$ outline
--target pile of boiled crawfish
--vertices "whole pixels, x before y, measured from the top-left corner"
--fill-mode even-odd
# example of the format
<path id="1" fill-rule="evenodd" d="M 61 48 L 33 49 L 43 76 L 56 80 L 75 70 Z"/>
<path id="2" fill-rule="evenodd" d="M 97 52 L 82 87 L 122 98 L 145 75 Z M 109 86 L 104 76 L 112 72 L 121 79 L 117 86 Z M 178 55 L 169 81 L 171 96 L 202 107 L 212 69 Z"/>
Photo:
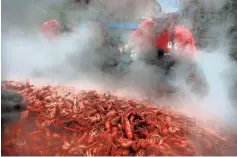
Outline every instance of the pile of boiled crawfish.
<path id="1" fill-rule="evenodd" d="M 10 81 L 2 83 L 2 88 L 18 92 L 22 94 L 28 104 L 27 109 L 23 112 L 19 121 L 8 126 L 3 136 L 2 145 L 2 153 L 5 155 L 16 155 L 27 156 L 31 155 L 58 156 L 133 156 L 158 156 L 165 155 L 163 156 L 194 155 L 237 155 L 236 149 L 237 147 L 237 135 L 228 131 L 219 132 L 199 126 L 194 119 L 185 116 L 171 109 L 161 108 L 152 106 L 149 102 L 144 102 L 118 99 L 117 97 L 109 94 L 100 94 L 95 91 L 81 91 L 77 92 L 70 88 L 46 86 L 42 87 L 36 87 L 27 82 L 23 83 L 19 82 Z"/>

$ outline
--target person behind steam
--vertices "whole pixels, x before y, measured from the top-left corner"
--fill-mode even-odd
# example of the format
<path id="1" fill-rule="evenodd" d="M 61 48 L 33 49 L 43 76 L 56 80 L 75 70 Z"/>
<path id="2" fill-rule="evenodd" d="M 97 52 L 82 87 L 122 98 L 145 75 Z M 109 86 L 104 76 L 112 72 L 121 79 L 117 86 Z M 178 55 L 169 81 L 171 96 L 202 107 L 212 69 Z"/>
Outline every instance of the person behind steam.
<path id="1" fill-rule="evenodd" d="M 154 16 L 142 22 L 137 30 L 132 33 L 130 42 L 125 46 L 124 51 L 127 52 L 135 51 L 136 53 L 137 59 L 142 60 L 146 63 L 158 65 L 160 67 L 165 70 L 165 74 L 169 76 L 174 70 L 177 67 L 181 67 L 181 65 L 186 65 L 186 70 L 185 74 L 181 75 L 187 75 L 186 81 L 191 87 L 192 91 L 202 97 L 208 94 L 208 87 L 206 79 L 204 75 L 197 65 L 195 58 L 197 52 L 194 39 L 192 32 L 188 29 L 182 26 L 177 25 L 179 13 L 158 13 Z M 174 75 L 170 75 L 172 77 Z"/>
<path id="2" fill-rule="evenodd" d="M 14 122 L 20 119 L 21 115 L 21 112 L 25 110 L 27 105 L 26 104 L 23 99 L 23 96 L 18 93 L 2 89 L 1 92 L 1 122 L 2 128 L 1 133 L 3 134 L 4 131 L 7 124 Z"/>
<path id="3" fill-rule="evenodd" d="M 40 28 L 41 33 L 49 40 L 56 40 L 61 37 L 65 33 L 71 32 L 72 33 L 74 32 L 74 28 L 77 29 L 82 23 L 82 28 L 81 26 L 78 34 L 83 40 L 88 41 L 86 44 L 81 43 L 80 47 L 84 47 L 83 48 L 82 52 L 76 52 L 71 55 L 67 56 L 67 60 L 69 64 L 73 69 L 78 71 L 78 73 L 82 72 L 110 72 L 115 69 L 115 67 L 119 64 L 120 60 L 120 53 L 118 45 L 114 39 L 108 36 L 108 26 L 95 19 L 97 17 L 89 17 L 89 19 L 94 19 L 84 22 L 83 23 L 83 19 L 77 20 L 73 25 L 70 21 L 61 10 L 60 14 L 61 20 L 54 20 L 56 19 L 49 20 L 43 23 Z M 86 2 L 82 1 L 71 1 L 73 5 L 79 5 L 82 3 L 85 5 L 89 5 L 90 1 Z M 84 18 L 86 17 L 81 17 Z"/>

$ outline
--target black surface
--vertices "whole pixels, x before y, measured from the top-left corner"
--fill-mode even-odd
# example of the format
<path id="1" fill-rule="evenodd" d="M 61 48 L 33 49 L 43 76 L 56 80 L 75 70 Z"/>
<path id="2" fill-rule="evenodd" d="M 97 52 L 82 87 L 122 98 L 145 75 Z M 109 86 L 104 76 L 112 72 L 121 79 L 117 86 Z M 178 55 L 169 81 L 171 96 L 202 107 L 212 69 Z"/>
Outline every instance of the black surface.
<path id="1" fill-rule="evenodd" d="M 26 109 L 26 104 L 23 99 L 23 97 L 21 94 L 14 92 L 2 89 L 1 96 L 1 117 L 2 127 L 2 131 L 3 133 L 6 124 L 14 122 L 20 119 L 20 113 Z"/>

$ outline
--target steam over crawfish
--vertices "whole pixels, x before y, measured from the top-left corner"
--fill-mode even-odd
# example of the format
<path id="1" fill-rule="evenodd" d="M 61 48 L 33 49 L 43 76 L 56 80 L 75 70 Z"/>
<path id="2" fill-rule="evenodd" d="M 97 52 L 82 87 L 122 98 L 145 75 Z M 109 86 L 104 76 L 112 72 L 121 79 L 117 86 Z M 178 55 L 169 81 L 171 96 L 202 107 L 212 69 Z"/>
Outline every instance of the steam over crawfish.
<path id="1" fill-rule="evenodd" d="M 140 156 L 149 155 L 215 155 L 237 155 L 236 149 L 237 147 L 237 136 L 233 134 L 230 136 L 217 134 L 216 132 L 210 131 L 197 125 L 194 120 L 188 118 L 183 115 L 171 110 L 161 109 L 147 105 L 148 103 L 121 100 L 114 96 L 107 94 L 99 94 L 94 91 L 82 91 L 78 93 L 74 93 L 70 90 L 66 89 L 64 90 L 49 86 L 37 88 L 27 83 L 11 82 L 2 83 L 2 88 L 13 90 L 22 94 L 28 103 L 28 107 L 22 114 L 21 120 L 14 124 L 9 125 L 3 137 L 2 146 L 2 153 L 5 155 L 36 155 L 67 156 L 71 155 L 122 156 L 136 155 Z"/>

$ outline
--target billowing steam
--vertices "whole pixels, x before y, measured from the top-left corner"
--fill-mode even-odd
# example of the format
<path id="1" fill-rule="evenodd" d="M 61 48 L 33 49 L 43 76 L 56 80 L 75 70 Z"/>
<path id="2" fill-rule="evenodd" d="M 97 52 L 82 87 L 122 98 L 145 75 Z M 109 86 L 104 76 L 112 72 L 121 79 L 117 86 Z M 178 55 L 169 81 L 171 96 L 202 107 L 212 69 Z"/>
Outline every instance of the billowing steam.
<path id="1" fill-rule="evenodd" d="M 200 53 L 197 59 L 198 63 L 204 71 L 209 83 L 210 90 L 209 94 L 207 98 L 201 102 L 195 102 L 190 104 L 190 111 L 187 102 L 184 108 L 187 109 L 187 113 L 191 114 L 203 119 L 204 121 L 208 119 L 214 119 L 218 118 L 222 119 L 231 126 L 236 129 L 236 105 L 230 99 L 229 94 L 229 90 L 232 85 L 236 82 L 236 76 L 234 68 L 236 65 L 235 61 L 231 60 L 229 56 L 231 52 L 227 44 L 232 40 L 228 33 L 228 28 L 229 24 L 231 24 L 233 19 L 228 19 L 224 17 L 219 23 L 207 25 L 205 36 L 211 36 L 218 40 L 214 42 L 208 44 L 206 48 L 200 49 Z M 217 12 L 223 11 L 223 7 L 229 2 L 227 1 L 216 1 L 210 0 L 204 1 L 200 1 L 204 7 L 202 11 L 208 11 L 212 10 Z M 212 23 L 209 21 L 203 21 L 202 25 L 206 23 Z M 212 20 L 216 19 L 207 18 L 205 19 Z M 194 112 L 194 108 L 197 110 Z"/>
<path id="2" fill-rule="evenodd" d="M 60 5 L 59 0 L 56 4 L 53 0 L 43 0 L 39 3 L 31 0 L 27 1 L 3 0 L 3 6 L 2 53 L 2 73 L 3 79 L 20 79 L 31 78 L 33 82 L 40 84 L 57 84 L 72 85 L 79 88 L 88 89 L 94 89 L 106 91 L 111 91 L 122 96 L 136 97 L 157 100 L 165 104 L 180 104 L 185 111 L 191 115 L 206 119 L 216 116 L 222 117 L 231 124 L 237 124 L 236 122 L 229 121 L 234 119 L 234 111 L 228 97 L 228 88 L 231 80 L 223 73 L 230 70 L 232 64 L 228 57 L 229 51 L 228 47 L 223 48 L 223 46 L 215 47 L 209 46 L 208 50 L 201 50 L 197 60 L 200 66 L 204 70 L 210 86 L 210 93 L 207 99 L 201 101 L 194 99 L 193 94 L 188 92 L 186 96 L 171 98 L 157 98 L 154 93 L 156 87 L 158 88 L 163 82 L 163 78 L 155 68 L 151 66 L 146 66 L 141 63 L 132 66 L 132 72 L 121 78 L 116 76 L 105 75 L 98 70 L 98 62 L 104 59 L 100 54 L 102 53 L 107 55 L 111 54 L 114 49 L 106 48 L 99 50 L 96 49 L 98 45 L 103 39 L 94 34 L 88 35 L 92 31 L 82 30 L 79 26 L 77 31 L 71 34 L 66 35 L 59 40 L 55 41 L 49 41 L 40 36 L 39 31 L 39 25 L 45 20 L 45 16 L 50 6 L 55 4 Z M 106 10 L 106 14 L 105 18 L 110 18 L 111 20 L 128 15 L 132 17 L 135 16 L 143 16 L 144 8 L 148 3 L 144 3 L 145 1 L 122 0 L 116 1 L 111 1 L 100 0 L 91 2 L 90 12 L 83 11 L 80 16 L 91 17 L 92 10 Z M 227 41 L 226 35 L 227 31 L 222 24 L 210 26 L 209 34 L 219 34 L 219 38 L 222 44 Z M 221 3 L 215 0 L 204 0 L 205 6 L 218 6 L 217 9 L 221 9 L 225 2 Z M 93 28 L 93 31 L 100 32 L 97 28 Z M 72 20 L 75 14 L 70 13 Z M 211 47 L 212 53 L 208 53 Z M 103 14 L 99 17 L 103 19 Z"/>

